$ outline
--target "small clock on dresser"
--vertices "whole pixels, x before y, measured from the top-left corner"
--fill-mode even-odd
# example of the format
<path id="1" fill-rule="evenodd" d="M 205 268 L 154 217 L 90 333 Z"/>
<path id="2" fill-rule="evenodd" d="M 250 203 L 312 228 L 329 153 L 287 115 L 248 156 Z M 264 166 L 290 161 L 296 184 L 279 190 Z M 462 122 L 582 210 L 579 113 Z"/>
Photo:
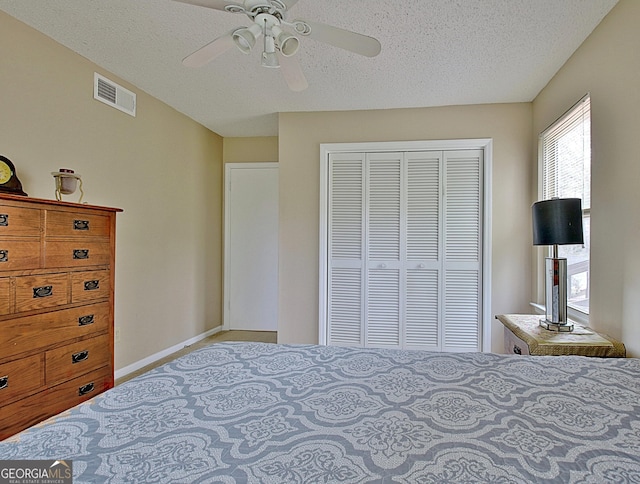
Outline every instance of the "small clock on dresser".
<path id="1" fill-rule="evenodd" d="M 7 158 L 1 155 L 0 156 L 0 192 L 26 196 L 28 195 L 23 191 L 21 183 L 17 176 L 14 164 Z"/>

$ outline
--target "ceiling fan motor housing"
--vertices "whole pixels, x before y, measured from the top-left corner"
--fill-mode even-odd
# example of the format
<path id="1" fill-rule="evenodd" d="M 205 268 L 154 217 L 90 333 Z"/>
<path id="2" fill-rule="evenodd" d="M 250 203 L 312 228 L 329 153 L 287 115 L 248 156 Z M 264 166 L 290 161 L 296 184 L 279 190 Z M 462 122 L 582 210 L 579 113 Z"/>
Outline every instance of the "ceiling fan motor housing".
<path id="1" fill-rule="evenodd" d="M 273 16 L 280 20 L 284 19 L 287 6 L 278 0 L 264 1 L 266 0 L 245 0 L 244 5 L 244 12 L 255 19 L 259 14 L 268 14 Z"/>

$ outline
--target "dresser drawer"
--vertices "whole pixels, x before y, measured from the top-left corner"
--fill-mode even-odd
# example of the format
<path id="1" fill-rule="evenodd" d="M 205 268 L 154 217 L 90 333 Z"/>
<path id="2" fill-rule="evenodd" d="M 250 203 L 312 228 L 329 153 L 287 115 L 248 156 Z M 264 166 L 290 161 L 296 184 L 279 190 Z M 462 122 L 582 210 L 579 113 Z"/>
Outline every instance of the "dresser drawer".
<path id="1" fill-rule="evenodd" d="M 42 355 L 35 355 L 33 356 L 12 361 L 4 364 L 0 364 L 0 401 L 2 405 L 7 404 L 44 387 L 44 367 L 42 361 Z"/>
<path id="2" fill-rule="evenodd" d="M 72 273 L 71 277 L 72 281 L 72 302 L 82 302 L 100 299 L 109 297 L 110 291 L 110 272 L 107 270 L 102 270 L 98 271 L 89 271 Z"/>
<path id="3" fill-rule="evenodd" d="M 27 270 L 40 268 L 41 250 L 40 241 L 37 239 L 33 240 L 25 240 L 6 238 L 0 239 L 0 271 L 19 270 Z"/>
<path id="4" fill-rule="evenodd" d="M 40 236 L 41 232 L 41 211 L 37 209 L 22 208 L 2 205 L 0 208 L 0 237 L 7 236 Z"/>
<path id="5" fill-rule="evenodd" d="M 50 406 L 53 413 L 58 413 L 81 403 L 113 387 L 114 383 L 113 374 L 111 367 L 104 367 L 84 375 L 51 388 L 47 392 L 47 401 Z"/>
<path id="6" fill-rule="evenodd" d="M 0 315 L 5 315 L 10 314 L 11 310 L 11 282 L 10 278 L 0 278 Z M 0 324 L 0 328 L 2 328 L 1 323 Z"/>
<path id="7" fill-rule="evenodd" d="M 113 387 L 113 375 L 109 366 L 80 377 L 5 406 L 0 407 L 0 439 L 6 438 L 21 430 L 38 423 L 53 415 L 57 414 L 93 397 Z"/>
<path id="8" fill-rule="evenodd" d="M 24 352 L 41 350 L 66 341 L 108 332 L 110 323 L 110 308 L 108 302 L 96 304 L 31 316 L 18 318 L 0 322 L 0 359 L 9 358 Z"/>
<path id="9" fill-rule="evenodd" d="M 103 215 L 49 210 L 46 212 L 45 233 L 45 237 L 108 237 L 110 232 L 110 217 Z"/>
<path id="10" fill-rule="evenodd" d="M 505 327 L 504 330 L 504 350 L 506 354 L 529 355 L 529 347 L 526 342 L 514 335 L 509 329 Z"/>
<path id="11" fill-rule="evenodd" d="M 108 265 L 110 261 L 110 246 L 108 240 L 95 242 L 97 241 L 78 240 L 72 241 L 55 241 L 47 240 L 45 243 L 45 268 L 72 267 L 77 267 L 95 265 Z"/>
<path id="12" fill-rule="evenodd" d="M 68 284 L 69 278 L 67 274 L 54 273 L 34 276 L 26 276 L 16 277 L 16 292 L 15 296 L 16 312 L 22 312 L 32 310 L 48 308 L 67 304 L 69 299 L 69 288 Z"/>
<path id="13" fill-rule="evenodd" d="M 50 386 L 72 379 L 102 367 L 109 366 L 111 361 L 109 339 L 109 335 L 105 335 L 88 339 L 46 352 L 45 360 L 46 376 L 46 384 Z"/>

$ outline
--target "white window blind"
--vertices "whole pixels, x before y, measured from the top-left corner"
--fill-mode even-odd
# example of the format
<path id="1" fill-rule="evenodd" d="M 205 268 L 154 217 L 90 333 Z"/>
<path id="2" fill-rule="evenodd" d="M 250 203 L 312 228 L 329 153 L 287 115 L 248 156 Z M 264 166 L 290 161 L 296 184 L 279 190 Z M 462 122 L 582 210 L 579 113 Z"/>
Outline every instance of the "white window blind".
<path id="1" fill-rule="evenodd" d="M 587 315 L 589 311 L 589 278 L 590 218 L 591 198 L 590 194 L 591 178 L 591 143 L 590 98 L 588 94 L 540 135 L 540 147 L 542 167 L 542 199 L 561 198 L 578 198 L 582 199 L 584 236 L 585 246 L 575 245 L 560 246 L 559 257 L 567 257 L 568 271 L 568 306 Z"/>

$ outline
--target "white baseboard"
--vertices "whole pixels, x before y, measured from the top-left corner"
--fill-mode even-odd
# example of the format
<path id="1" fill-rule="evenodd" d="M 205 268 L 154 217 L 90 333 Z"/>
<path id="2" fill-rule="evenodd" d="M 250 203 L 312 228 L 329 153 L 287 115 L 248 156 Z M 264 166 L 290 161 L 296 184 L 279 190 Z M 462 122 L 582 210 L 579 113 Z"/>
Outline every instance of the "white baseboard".
<path id="1" fill-rule="evenodd" d="M 118 370 L 115 371 L 115 379 L 117 380 L 148 365 L 152 364 L 184 348 L 200 341 L 221 331 L 224 327 L 220 326 L 190 339 L 154 354 Z"/>

